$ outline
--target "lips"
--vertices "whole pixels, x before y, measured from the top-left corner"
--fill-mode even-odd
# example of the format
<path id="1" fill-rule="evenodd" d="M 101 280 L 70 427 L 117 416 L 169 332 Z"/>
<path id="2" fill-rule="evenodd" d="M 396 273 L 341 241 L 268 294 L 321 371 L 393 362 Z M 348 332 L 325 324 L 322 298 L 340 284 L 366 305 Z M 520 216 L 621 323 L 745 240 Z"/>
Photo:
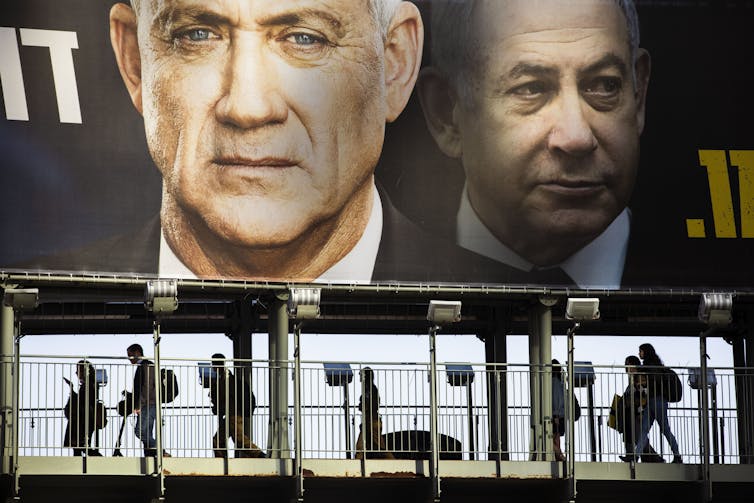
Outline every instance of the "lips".
<path id="1" fill-rule="evenodd" d="M 539 184 L 541 188 L 547 191 L 559 194 L 565 196 L 585 196 L 594 194 L 603 190 L 605 187 L 604 183 L 590 180 L 577 180 L 559 179 Z"/>
<path id="2" fill-rule="evenodd" d="M 233 168 L 233 167 L 246 168 L 286 168 L 296 166 L 297 162 L 288 158 L 275 156 L 257 157 L 227 156 L 223 156 L 213 160 L 214 164 L 219 166 Z"/>

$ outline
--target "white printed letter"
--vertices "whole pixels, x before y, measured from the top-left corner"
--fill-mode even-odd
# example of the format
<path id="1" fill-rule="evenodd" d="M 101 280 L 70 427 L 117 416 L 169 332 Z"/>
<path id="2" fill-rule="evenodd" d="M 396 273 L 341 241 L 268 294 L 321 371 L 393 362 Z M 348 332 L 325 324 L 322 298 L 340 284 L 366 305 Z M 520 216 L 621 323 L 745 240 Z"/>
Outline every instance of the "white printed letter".
<path id="1" fill-rule="evenodd" d="M 0 27 L 0 84 L 3 96 L 6 116 L 7 120 L 29 121 L 29 119 L 19 51 L 14 28 Z"/>
<path id="2" fill-rule="evenodd" d="M 78 45 L 76 32 L 51 30 L 24 29 L 23 27 L 20 31 L 22 45 L 26 46 L 49 47 L 60 120 L 63 123 L 82 123 L 80 107 L 72 55 L 72 49 L 77 49 Z"/>

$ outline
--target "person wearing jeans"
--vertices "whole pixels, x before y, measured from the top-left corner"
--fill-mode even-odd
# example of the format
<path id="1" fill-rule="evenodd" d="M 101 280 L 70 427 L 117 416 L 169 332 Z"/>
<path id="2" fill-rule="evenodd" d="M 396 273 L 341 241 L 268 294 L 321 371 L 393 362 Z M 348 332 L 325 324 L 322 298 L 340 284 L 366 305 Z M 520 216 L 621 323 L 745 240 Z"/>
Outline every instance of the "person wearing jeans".
<path id="1" fill-rule="evenodd" d="M 667 416 L 668 403 L 663 393 L 663 387 L 664 365 L 651 344 L 641 344 L 638 356 L 642 359 L 642 367 L 647 369 L 642 371 L 648 376 L 648 393 L 646 409 L 642 410 L 641 429 L 638 443 L 636 445 L 634 453 L 641 453 L 649 442 L 648 435 L 652 425 L 656 420 L 662 433 L 670 445 L 673 455 L 673 463 L 682 463 L 677 441 L 671 430 Z"/>
<path id="2" fill-rule="evenodd" d="M 144 449 L 144 455 L 148 457 L 156 455 L 155 425 L 157 416 L 156 411 L 157 406 L 155 384 L 156 386 L 156 376 L 154 364 L 143 357 L 143 348 L 138 344 L 133 344 L 127 348 L 128 359 L 133 364 L 138 365 L 133 382 L 133 395 L 134 413 L 138 415 L 135 427 L 135 434 L 142 442 Z M 162 456 L 169 457 L 168 453 L 164 452 Z"/>

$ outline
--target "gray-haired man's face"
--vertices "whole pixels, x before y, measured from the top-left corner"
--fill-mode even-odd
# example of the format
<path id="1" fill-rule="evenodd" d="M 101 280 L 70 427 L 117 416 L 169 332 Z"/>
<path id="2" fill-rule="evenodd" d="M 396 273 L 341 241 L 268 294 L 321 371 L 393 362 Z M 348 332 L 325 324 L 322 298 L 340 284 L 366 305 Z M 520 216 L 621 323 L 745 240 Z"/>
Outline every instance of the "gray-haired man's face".
<path id="1" fill-rule="evenodd" d="M 453 115 L 460 138 L 457 151 L 466 171 L 469 198 L 477 214 L 497 238 L 537 265 L 560 262 L 575 250 L 557 251 L 558 241 L 588 242 L 602 232 L 626 206 L 632 192 L 639 158 L 639 139 L 644 123 L 644 95 L 648 73 L 648 57 L 642 50 L 641 65 L 646 64 L 646 75 L 640 75 L 637 89 L 633 83 L 634 70 L 625 17 L 616 3 L 599 0 L 568 1 L 560 0 L 508 0 L 504 2 L 480 0 L 474 12 L 471 51 L 475 56 Z M 548 250 L 542 250 L 542 236 L 554 243 Z"/>

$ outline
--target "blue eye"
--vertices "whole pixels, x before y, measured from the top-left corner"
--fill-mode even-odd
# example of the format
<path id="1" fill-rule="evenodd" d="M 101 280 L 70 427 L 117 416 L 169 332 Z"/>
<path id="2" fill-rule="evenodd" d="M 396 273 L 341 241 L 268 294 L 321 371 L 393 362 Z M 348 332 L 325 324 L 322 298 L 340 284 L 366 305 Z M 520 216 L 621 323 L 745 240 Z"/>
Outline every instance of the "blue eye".
<path id="1" fill-rule="evenodd" d="M 322 41 L 320 38 L 307 33 L 296 33 L 291 35 L 295 43 L 301 45 L 311 45 L 319 43 Z"/>
<path id="2" fill-rule="evenodd" d="M 209 30 L 203 29 L 195 29 L 187 32 L 186 35 L 191 41 L 199 41 L 208 40 L 211 34 Z"/>

